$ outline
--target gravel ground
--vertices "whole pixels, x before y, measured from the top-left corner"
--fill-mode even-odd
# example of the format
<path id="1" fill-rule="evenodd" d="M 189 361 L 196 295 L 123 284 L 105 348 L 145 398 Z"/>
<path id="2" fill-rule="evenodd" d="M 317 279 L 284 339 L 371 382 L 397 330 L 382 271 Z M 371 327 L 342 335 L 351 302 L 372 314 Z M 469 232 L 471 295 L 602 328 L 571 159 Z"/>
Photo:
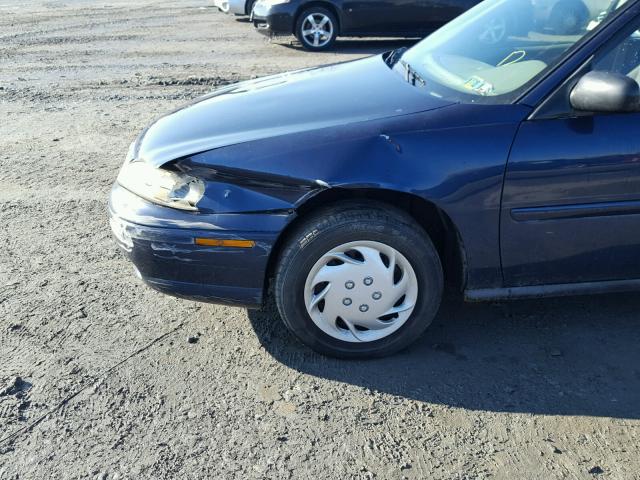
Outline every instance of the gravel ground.
<path id="1" fill-rule="evenodd" d="M 287 39 L 271 45 L 243 21 L 217 13 L 205 0 L 6 1 L 0 5 L 0 396 L 0 478 L 278 478 L 541 479 L 640 479 L 640 301 L 637 294 L 469 306 L 449 297 L 429 333 L 406 352 L 382 361 L 346 362 L 321 358 L 292 340 L 275 314 L 193 303 L 164 296 L 141 285 L 111 240 L 106 217 L 106 198 L 131 140 L 153 118 L 221 84 L 296 68 L 357 58 L 398 46 L 398 41 L 341 41 L 335 53 L 306 54 Z"/>

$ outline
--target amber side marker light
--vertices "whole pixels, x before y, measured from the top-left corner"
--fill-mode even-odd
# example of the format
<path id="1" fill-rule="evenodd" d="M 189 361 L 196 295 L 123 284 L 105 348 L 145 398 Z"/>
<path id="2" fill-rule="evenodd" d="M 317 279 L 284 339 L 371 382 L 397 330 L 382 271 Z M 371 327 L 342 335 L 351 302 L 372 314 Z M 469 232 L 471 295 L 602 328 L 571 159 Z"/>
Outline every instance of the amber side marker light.
<path id="1" fill-rule="evenodd" d="M 249 240 L 218 239 L 206 238 L 195 238 L 195 244 L 201 246 L 225 247 L 242 248 L 251 248 L 255 246 L 255 241 Z"/>

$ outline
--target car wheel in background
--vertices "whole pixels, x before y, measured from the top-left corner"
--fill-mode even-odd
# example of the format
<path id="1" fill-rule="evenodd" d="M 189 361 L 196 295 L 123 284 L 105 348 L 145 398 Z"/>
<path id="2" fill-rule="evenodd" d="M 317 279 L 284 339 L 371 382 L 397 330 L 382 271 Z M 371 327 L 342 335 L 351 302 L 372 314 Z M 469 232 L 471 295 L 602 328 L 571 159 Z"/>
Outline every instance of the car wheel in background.
<path id="1" fill-rule="evenodd" d="M 478 37 L 478 40 L 485 45 L 495 45 L 501 43 L 507 35 L 509 28 L 509 20 L 506 15 L 496 15 L 488 19 L 482 29 Z"/>
<path id="2" fill-rule="evenodd" d="M 277 307 L 287 327 L 304 343 L 319 353 L 340 358 L 363 358 L 389 355 L 407 346 L 418 338 L 431 323 L 440 305 L 443 288 L 443 274 L 439 256 L 427 233 L 403 212 L 383 205 L 354 203 L 326 209 L 304 221 L 292 234 L 283 248 L 276 274 L 274 291 Z"/>
<path id="3" fill-rule="evenodd" d="M 319 51 L 331 48 L 335 42 L 338 32 L 338 24 L 335 15 L 325 8 L 319 7 L 312 7 L 303 11 L 297 20 L 295 28 L 295 35 L 302 44 L 304 48 L 313 51 Z"/>
<path id="4" fill-rule="evenodd" d="M 585 5 L 581 0 L 560 0 L 553 8 L 550 13 L 547 26 L 555 35 L 574 35 L 580 33 L 586 27 L 589 20 L 589 11 Z"/>
<path id="5" fill-rule="evenodd" d="M 519 9 L 515 10 L 513 8 L 496 12 L 492 15 L 488 15 L 481 26 L 478 35 L 478 41 L 483 44 L 488 45 L 497 45 L 503 42 L 511 36 L 522 36 L 526 37 L 530 31 L 534 28 L 533 16 L 534 8 L 532 4 L 525 2 L 518 4 Z"/>

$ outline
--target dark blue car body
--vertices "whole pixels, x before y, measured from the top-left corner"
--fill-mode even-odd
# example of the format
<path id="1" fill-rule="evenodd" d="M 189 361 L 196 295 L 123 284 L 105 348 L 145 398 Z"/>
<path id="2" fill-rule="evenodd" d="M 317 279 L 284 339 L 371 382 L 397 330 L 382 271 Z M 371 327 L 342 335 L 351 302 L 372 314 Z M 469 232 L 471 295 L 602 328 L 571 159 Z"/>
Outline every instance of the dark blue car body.
<path id="1" fill-rule="evenodd" d="M 206 181 L 206 192 L 195 213 L 152 204 L 115 184 L 109 206 L 113 232 L 146 283 L 165 293 L 211 302 L 257 307 L 263 303 L 283 239 L 305 213 L 327 202 L 348 198 L 373 198 L 407 209 L 423 224 L 451 265 L 446 274 L 459 283 L 467 299 L 475 300 L 625 290 L 640 288 L 640 113 L 579 115 L 558 115 L 552 104 L 553 93 L 609 38 L 639 12 L 638 2 L 630 2 L 622 13 L 586 41 L 511 104 L 455 103 L 430 96 L 388 67 L 383 56 L 245 82 L 218 91 L 158 120 L 136 140 L 136 155 L 157 166 L 171 164 Z M 194 238 L 255 240 L 254 248 L 206 247 L 195 245 Z"/>

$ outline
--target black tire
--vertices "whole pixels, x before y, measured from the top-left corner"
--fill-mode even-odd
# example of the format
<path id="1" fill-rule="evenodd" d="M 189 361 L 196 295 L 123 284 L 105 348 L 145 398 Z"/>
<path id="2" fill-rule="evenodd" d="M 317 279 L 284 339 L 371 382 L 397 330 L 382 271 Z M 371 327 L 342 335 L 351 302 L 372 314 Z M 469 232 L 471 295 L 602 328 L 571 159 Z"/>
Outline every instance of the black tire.
<path id="1" fill-rule="evenodd" d="M 332 48 L 338 35 L 338 23 L 337 19 L 333 13 L 325 8 L 319 7 L 311 7 L 306 9 L 298 16 L 295 27 L 295 35 L 305 49 L 312 51 L 322 51 Z M 306 20 L 310 15 L 324 16 L 330 20 L 332 27 L 332 33 L 328 41 L 319 46 L 315 46 L 304 36 L 303 32 Z"/>
<path id="2" fill-rule="evenodd" d="M 367 358 L 387 356 L 406 347 L 417 339 L 433 321 L 441 302 L 443 289 L 443 273 L 439 256 L 427 233 L 405 213 L 390 206 L 374 202 L 341 204 L 326 208 L 305 219 L 291 234 L 285 244 L 281 253 L 275 277 L 274 294 L 277 307 L 285 324 L 296 337 L 315 351 L 324 355 L 341 358 Z M 371 342 L 355 343 L 338 339 L 325 333 L 314 323 L 305 307 L 304 290 L 307 276 L 319 258 L 335 247 L 354 241 L 371 241 L 383 243 L 397 250 L 409 261 L 418 281 L 418 295 L 413 312 L 400 328 L 386 337 Z"/>

